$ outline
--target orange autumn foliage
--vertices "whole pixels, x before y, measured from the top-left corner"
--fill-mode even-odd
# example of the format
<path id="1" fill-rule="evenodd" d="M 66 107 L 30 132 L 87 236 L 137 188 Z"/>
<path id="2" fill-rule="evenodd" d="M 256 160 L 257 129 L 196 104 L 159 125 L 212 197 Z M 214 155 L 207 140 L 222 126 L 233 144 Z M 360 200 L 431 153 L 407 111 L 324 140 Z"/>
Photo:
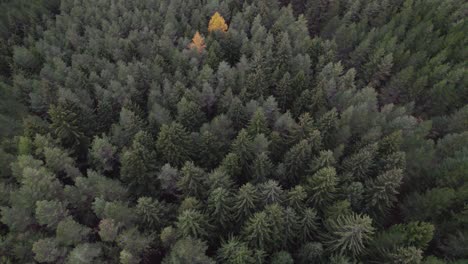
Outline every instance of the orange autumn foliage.
<path id="1" fill-rule="evenodd" d="M 192 39 L 192 43 L 189 44 L 189 48 L 194 49 L 192 48 L 196 48 L 199 53 L 201 53 L 206 47 L 206 43 L 205 45 L 204 38 L 200 35 L 201 34 L 197 31 Z"/>
<path id="2" fill-rule="evenodd" d="M 223 17 L 218 13 L 220 12 L 216 12 L 211 18 L 209 22 L 208 31 L 210 32 L 219 30 L 220 31 L 226 32 L 228 30 L 228 26 L 225 21 Z"/>

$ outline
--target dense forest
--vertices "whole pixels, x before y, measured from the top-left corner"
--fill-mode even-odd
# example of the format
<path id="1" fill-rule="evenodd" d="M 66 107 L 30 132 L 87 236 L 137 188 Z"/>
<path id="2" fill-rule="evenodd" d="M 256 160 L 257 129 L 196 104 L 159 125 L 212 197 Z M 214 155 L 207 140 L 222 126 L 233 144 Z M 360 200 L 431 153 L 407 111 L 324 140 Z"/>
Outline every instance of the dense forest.
<path id="1" fill-rule="evenodd" d="M 144 0 L 0 0 L 0 264 L 23 263 L 57 263 L 78 264 L 101 263 L 228 264 L 387 263 L 416 264 L 468 263 L 468 36 L 468 2 L 461 0 Z"/>

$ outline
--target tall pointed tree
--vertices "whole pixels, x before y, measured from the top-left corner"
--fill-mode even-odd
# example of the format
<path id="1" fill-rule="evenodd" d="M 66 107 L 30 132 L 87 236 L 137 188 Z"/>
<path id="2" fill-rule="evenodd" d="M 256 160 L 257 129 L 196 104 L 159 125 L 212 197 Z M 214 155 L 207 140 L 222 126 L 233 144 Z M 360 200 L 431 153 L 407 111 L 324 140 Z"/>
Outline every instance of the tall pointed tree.
<path id="1" fill-rule="evenodd" d="M 191 139 L 189 134 L 183 126 L 175 122 L 168 125 L 164 124 L 159 132 L 156 144 L 157 149 L 162 155 L 163 160 L 171 164 L 171 165 L 178 166 L 182 165 L 185 161 L 189 160 L 192 154 Z"/>
<path id="2" fill-rule="evenodd" d="M 225 32 L 228 30 L 228 26 L 225 21 L 224 19 L 219 12 L 215 12 L 211 18 L 209 22 L 208 29 L 209 32 L 218 31 Z"/>

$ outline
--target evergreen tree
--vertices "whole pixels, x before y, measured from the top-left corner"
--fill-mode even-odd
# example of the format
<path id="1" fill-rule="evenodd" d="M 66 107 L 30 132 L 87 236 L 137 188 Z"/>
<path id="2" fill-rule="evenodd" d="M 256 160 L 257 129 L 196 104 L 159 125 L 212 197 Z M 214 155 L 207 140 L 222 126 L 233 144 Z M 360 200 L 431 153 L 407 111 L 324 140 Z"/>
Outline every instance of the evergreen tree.
<path id="1" fill-rule="evenodd" d="M 246 184 L 240 187 L 234 199 L 234 207 L 236 214 L 236 218 L 238 222 L 245 220 L 255 211 L 258 205 L 259 199 L 256 188 L 250 183 L 246 183 Z"/>
<path id="2" fill-rule="evenodd" d="M 341 215 L 337 218 L 328 220 L 326 225 L 329 232 L 329 237 L 327 241 L 328 248 L 331 250 L 343 253 L 349 253 L 355 256 L 359 255 L 363 250 L 365 246 L 372 238 L 375 229 L 372 226 L 372 219 L 365 215 L 352 214 L 348 215 Z"/>
<path id="3" fill-rule="evenodd" d="M 310 194 L 310 198 L 313 203 L 320 206 L 327 203 L 331 201 L 335 195 L 336 192 L 337 182 L 336 170 L 332 167 L 327 167 L 318 171 L 313 175 L 307 178 L 307 184 L 308 182 L 307 189 Z"/>
<path id="4" fill-rule="evenodd" d="M 154 193 L 159 188 L 156 175 L 157 175 L 157 157 L 153 146 L 154 142 L 152 136 L 145 132 L 140 131 L 135 135 L 131 147 L 124 152 L 121 158 L 121 179 L 136 194 L 147 194 Z"/>
<path id="5" fill-rule="evenodd" d="M 169 254 L 164 259 L 162 263 L 167 264 L 181 264 L 185 263 L 204 264 L 213 264 L 216 262 L 210 258 L 206 255 L 207 247 L 206 243 L 198 239 L 188 237 L 178 240 L 172 248 Z"/>
<path id="6" fill-rule="evenodd" d="M 170 123 L 172 124 L 162 126 L 157 138 L 156 145 L 157 150 L 161 153 L 164 161 L 170 163 L 171 165 L 178 166 L 182 165 L 185 161 L 189 160 L 192 154 L 191 141 L 190 136 L 186 130 L 183 126 L 177 123 Z"/>
<path id="7" fill-rule="evenodd" d="M 214 220 L 215 224 L 222 229 L 228 228 L 231 222 L 232 212 L 232 202 L 233 202 L 231 194 L 225 189 L 220 187 L 213 190 L 210 194 L 208 198 L 208 209 L 210 216 L 210 218 Z"/>
<path id="8" fill-rule="evenodd" d="M 200 168 L 195 166 L 193 162 L 186 162 L 181 170 L 181 177 L 177 184 L 184 194 L 186 196 L 205 197 L 207 176 L 205 172 Z"/>
<path id="9" fill-rule="evenodd" d="M 205 215 L 196 210 L 190 209 L 183 211 L 177 218 L 176 224 L 178 231 L 182 237 L 205 237 L 209 235 L 207 230 L 209 226 Z"/>
<path id="10" fill-rule="evenodd" d="M 116 147 L 111 144 L 107 136 L 103 135 L 102 137 L 95 137 L 92 143 L 90 151 L 90 161 L 98 168 L 102 171 L 112 171 L 116 163 L 116 158 L 117 160 L 116 154 L 117 150 Z"/>
<path id="11" fill-rule="evenodd" d="M 262 211 L 263 212 L 258 212 L 251 216 L 245 224 L 243 228 L 243 233 L 246 241 L 253 247 L 261 249 L 268 249 L 268 245 L 269 247 L 273 241 L 273 235 L 272 225 L 269 221 L 268 217 L 266 213 Z"/>
<path id="12" fill-rule="evenodd" d="M 268 181 L 259 185 L 260 197 L 264 205 L 272 204 L 277 203 L 281 204 L 283 201 L 283 192 L 284 192 L 282 188 L 276 181 L 272 180 L 268 180 Z"/>
<path id="13" fill-rule="evenodd" d="M 290 184 L 296 183 L 303 178 L 306 171 L 312 155 L 312 150 L 310 144 L 307 140 L 302 140 L 291 148 L 285 155 L 284 160 L 285 170 L 287 173 L 286 178 Z"/>
<path id="14" fill-rule="evenodd" d="M 230 238 L 229 240 L 222 244 L 218 252 L 218 259 L 224 263 L 233 264 L 240 264 L 247 263 L 245 264 L 255 263 L 255 259 L 253 255 L 254 253 L 248 248 L 247 244 L 243 242 L 236 238 Z"/>
<path id="15" fill-rule="evenodd" d="M 317 230 L 317 213 L 314 209 L 308 208 L 306 208 L 302 213 L 298 221 L 299 225 L 299 231 L 298 236 L 301 240 L 303 242 L 312 241 Z"/>
<path id="16" fill-rule="evenodd" d="M 199 105 L 194 102 L 190 101 L 184 97 L 177 103 L 177 121 L 186 128 L 191 131 L 197 130 L 205 120 L 205 115 L 201 110 Z"/>
<path id="17" fill-rule="evenodd" d="M 259 183 L 261 183 L 267 180 L 271 174 L 273 170 L 273 164 L 266 153 L 264 152 L 263 152 L 259 154 L 253 162 L 253 166 L 252 170 L 254 179 L 254 182 Z"/>
<path id="18" fill-rule="evenodd" d="M 269 134 L 269 130 L 268 125 L 263 109 L 259 108 L 255 112 L 252 117 L 247 128 L 248 133 L 251 135 L 263 134 L 267 135 Z"/>

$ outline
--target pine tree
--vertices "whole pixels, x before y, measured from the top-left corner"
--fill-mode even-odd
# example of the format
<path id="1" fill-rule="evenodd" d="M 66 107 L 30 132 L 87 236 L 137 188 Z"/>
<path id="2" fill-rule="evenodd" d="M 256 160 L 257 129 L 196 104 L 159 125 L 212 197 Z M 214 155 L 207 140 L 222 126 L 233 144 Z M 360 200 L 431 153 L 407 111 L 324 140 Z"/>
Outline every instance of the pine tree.
<path id="1" fill-rule="evenodd" d="M 329 237 L 327 241 L 328 248 L 333 251 L 337 251 L 343 253 L 349 253 L 357 257 L 364 249 L 367 243 L 369 243 L 374 232 L 374 228 L 372 226 L 372 219 L 365 215 L 359 215 L 354 213 L 349 215 L 341 215 L 337 218 L 329 219 L 326 226 L 329 232 Z"/>
<path id="2" fill-rule="evenodd" d="M 136 211 L 138 215 L 142 221 L 147 227 L 151 227 L 153 229 L 160 228 L 165 221 L 164 216 L 165 218 L 165 212 L 163 205 L 158 200 L 154 200 L 149 197 L 140 197 L 137 202 Z"/>
<path id="3" fill-rule="evenodd" d="M 177 184 L 182 191 L 185 196 L 194 196 L 198 198 L 205 197 L 207 189 L 206 185 L 207 177 L 206 173 L 200 168 L 195 166 L 193 162 L 186 162 L 181 170 L 181 177 Z"/>
<path id="4" fill-rule="evenodd" d="M 292 207 L 287 207 L 284 211 L 284 239 L 279 243 L 282 243 L 283 248 L 292 248 L 293 246 L 298 244 L 298 240 L 299 230 L 298 232 L 299 226 L 299 217 L 296 212 Z"/>
<path id="5" fill-rule="evenodd" d="M 143 194 L 147 194 L 154 193 L 159 188 L 156 175 L 158 167 L 156 153 L 154 149 L 154 141 L 151 135 L 148 133 L 140 131 L 134 137 L 131 147 L 122 154 L 121 161 L 121 171 L 120 176 L 121 180 L 129 186 L 133 193 L 142 195 Z"/>
<path id="6" fill-rule="evenodd" d="M 227 241 L 222 244 L 218 251 L 218 258 L 222 263 L 233 264 L 251 264 L 255 263 L 254 253 L 249 248 L 246 243 L 239 240 L 238 238 L 232 237 Z"/>
<path id="7" fill-rule="evenodd" d="M 90 233 L 91 233 L 91 229 L 78 223 L 72 217 L 67 217 L 58 223 L 56 231 L 56 241 L 61 244 L 69 246 L 76 245 L 85 240 Z"/>
<path id="8" fill-rule="evenodd" d="M 279 251 L 281 252 L 277 252 L 272 255 L 272 264 L 294 264 L 294 261 L 292 257 L 288 252 L 284 251 Z"/>
<path id="9" fill-rule="evenodd" d="M 202 53 L 206 47 L 206 45 L 204 39 L 200 34 L 198 31 L 197 31 L 192 39 L 192 41 L 189 45 L 188 47 L 191 49 L 195 49 L 199 52 L 197 53 Z"/>
<path id="10" fill-rule="evenodd" d="M 113 124 L 111 130 L 112 137 L 112 142 L 119 147 L 127 146 L 132 140 L 136 134 L 140 131 L 145 129 L 145 123 L 143 119 L 139 115 L 128 108 L 124 107 L 120 112 L 119 123 Z"/>
<path id="11" fill-rule="evenodd" d="M 280 204 L 282 203 L 284 198 L 283 196 L 283 192 L 284 192 L 281 186 L 276 181 L 272 180 L 268 180 L 268 181 L 259 185 L 260 197 L 264 205 L 272 204 L 276 203 Z"/>
<path id="12" fill-rule="evenodd" d="M 49 113 L 52 124 L 50 125 L 52 130 L 57 137 L 67 146 L 75 146 L 79 144 L 82 139 L 84 135 L 79 125 L 79 119 L 77 113 L 60 104 L 57 106 L 53 106 L 49 109 Z"/>
<path id="13" fill-rule="evenodd" d="M 307 140 L 302 140 L 291 148 L 284 156 L 284 162 L 285 170 L 287 173 L 286 177 L 288 181 L 287 182 L 291 185 L 297 182 L 304 177 L 310 161 L 312 153 L 312 150 L 310 144 Z"/>
<path id="14" fill-rule="evenodd" d="M 53 262 L 57 260 L 58 258 L 63 257 L 66 255 L 66 249 L 64 248 L 59 247 L 58 243 L 52 238 L 44 238 L 46 239 L 41 239 L 33 243 L 32 250 L 35 254 L 35 260 L 39 262 Z"/>
<path id="15" fill-rule="evenodd" d="M 308 198 L 307 192 L 305 190 L 301 185 L 296 185 L 296 186 L 288 191 L 287 197 L 287 204 L 294 209 L 299 212 L 303 210 L 305 206 L 307 198 Z"/>
<path id="16" fill-rule="evenodd" d="M 69 211 L 67 210 L 66 205 L 56 200 L 54 201 L 48 201 L 42 200 L 44 201 L 37 201 L 36 204 L 35 216 L 39 224 L 48 226 L 48 228 L 55 229 L 61 220 L 65 219 L 69 215 Z"/>
<path id="17" fill-rule="evenodd" d="M 253 136 L 260 134 L 268 135 L 269 133 L 269 129 L 267 121 L 264 112 L 262 108 L 258 108 L 255 112 L 252 117 L 247 128 L 248 133 Z"/>
<path id="18" fill-rule="evenodd" d="M 190 131 L 194 131 L 198 130 L 203 123 L 204 123 L 206 118 L 204 113 L 198 104 L 183 97 L 177 104 L 177 121 L 186 128 Z"/>
<path id="19" fill-rule="evenodd" d="M 365 147 L 361 149 L 357 152 L 347 157 L 343 160 L 342 165 L 343 169 L 353 177 L 360 180 L 368 178 L 368 174 L 374 164 L 374 160 L 377 149 L 377 145 L 373 144 Z"/>
<path id="20" fill-rule="evenodd" d="M 250 164 L 254 158 L 254 147 L 252 138 L 245 129 L 242 129 L 232 143 L 231 148 L 233 153 L 237 155 L 239 159 L 243 174 L 249 173 Z"/>
<path id="21" fill-rule="evenodd" d="M 255 248 L 262 249 L 268 249 L 268 247 L 273 241 L 273 236 L 272 225 L 269 221 L 268 217 L 266 213 L 262 211 L 263 212 L 258 212 L 251 216 L 245 224 L 243 228 L 243 235 L 250 245 Z"/>
<path id="22" fill-rule="evenodd" d="M 199 238 L 208 236 L 208 229 L 209 225 L 205 215 L 196 210 L 190 209 L 183 211 L 177 218 L 176 224 L 178 231 L 182 237 L 192 237 Z"/>
<path id="23" fill-rule="evenodd" d="M 264 182 L 268 179 L 271 174 L 273 170 L 273 164 L 267 154 L 267 153 L 263 152 L 258 155 L 257 156 L 253 163 L 253 166 L 252 170 L 255 184 L 256 183 L 260 183 Z"/>
<path id="24" fill-rule="evenodd" d="M 203 264 L 213 264 L 216 262 L 206 255 L 208 247 L 204 241 L 194 238 L 188 237 L 180 239 L 176 242 L 167 256 L 163 260 L 162 264 L 182 264 L 186 263 Z"/>
<path id="25" fill-rule="evenodd" d="M 317 231 L 317 213 L 314 209 L 308 208 L 306 208 L 302 213 L 298 221 L 299 221 L 299 230 L 298 237 L 302 240 L 300 241 L 305 242 L 312 241 Z"/>
<path id="26" fill-rule="evenodd" d="M 237 222 L 241 222 L 245 220 L 253 214 L 257 208 L 260 199 L 258 195 L 257 196 L 257 191 L 255 187 L 250 183 L 246 183 L 246 184 L 240 187 L 239 190 L 234 199 L 234 206 L 235 214 Z"/>
<path id="27" fill-rule="evenodd" d="M 228 228 L 232 220 L 233 198 L 227 189 L 220 187 L 213 190 L 210 194 L 208 198 L 208 203 L 207 208 L 210 215 L 210 218 L 216 225 L 221 230 Z"/>
<path id="28" fill-rule="evenodd" d="M 91 145 L 90 154 L 90 160 L 99 170 L 104 172 L 107 171 L 112 171 L 116 163 L 117 159 L 116 154 L 117 150 L 116 147 L 111 144 L 107 136 L 104 135 L 101 137 L 96 136 L 93 141 Z"/>
<path id="29" fill-rule="evenodd" d="M 396 197 L 399 193 L 398 188 L 400 187 L 403 177 L 403 172 L 401 169 L 397 169 L 384 172 L 375 178 L 366 183 L 367 187 L 367 197 L 368 205 L 371 209 L 375 209 L 380 213 L 386 213 L 389 208 L 397 201 Z"/>
<path id="30" fill-rule="evenodd" d="M 269 224 L 271 222 L 272 238 L 272 248 L 280 248 L 283 241 L 287 240 L 285 230 L 286 225 L 285 218 L 285 212 L 284 208 L 276 203 L 274 203 L 265 207 L 264 211 L 267 215 Z"/>
<path id="31" fill-rule="evenodd" d="M 215 12 L 211 18 L 209 22 L 208 29 L 209 32 L 218 31 L 226 32 L 228 29 L 228 27 L 224 19 L 220 14 L 219 12 Z"/>
<path id="32" fill-rule="evenodd" d="M 172 124 L 162 126 L 157 138 L 156 145 L 157 149 L 162 155 L 163 160 L 171 164 L 171 165 L 178 166 L 182 165 L 185 161 L 189 160 L 192 154 L 191 143 L 191 139 L 189 134 L 183 126 L 177 123 L 170 123 Z"/>
<path id="33" fill-rule="evenodd" d="M 289 108 L 287 107 L 290 106 L 292 98 L 292 83 L 291 79 L 290 74 L 289 72 L 286 72 L 282 77 L 275 89 L 275 94 L 278 99 L 278 105 L 283 111 Z"/>
<path id="34" fill-rule="evenodd" d="M 336 194 L 336 191 L 338 180 L 337 181 L 336 170 L 332 167 L 327 167 L 318 171 L 313 175 L 307 178 L 307 189 L 310 194 L 310 198 L 312 202 L 316 205 L 321 206 L 329 202 L 333 199 Z"/>

